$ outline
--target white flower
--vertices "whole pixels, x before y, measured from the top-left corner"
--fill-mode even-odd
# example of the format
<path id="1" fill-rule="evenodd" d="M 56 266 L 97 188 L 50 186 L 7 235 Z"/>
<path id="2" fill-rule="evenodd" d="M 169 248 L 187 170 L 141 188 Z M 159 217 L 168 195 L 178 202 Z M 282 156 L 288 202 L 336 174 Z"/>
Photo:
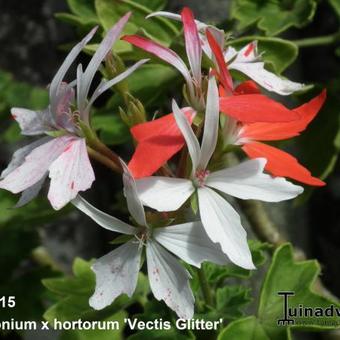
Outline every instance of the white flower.
<path id="1" fill-rule="evenodd" d="M 214 242 L 220 243 L 222 249 L 232 262 L 244 268 L 253 269 L 254 267 L 246 238 L 246 233 L 241 224 L 239 215 L 220 193 L 243 199 L 258 199 L 263 201 L 276 202 L 293 198 L 303 191 L 302 187 L 291 184 L 283 178 L 274 178 L 262 172 L 267 161 L 261 158 L 247 161 L 236 166 L 211 173 L 207 170 L 207 166 L 216 146 L 218 133 L 219 115 L 219 105 L 217 84 L 212 76 L 209 81 L 206 113 L 202 144 L 201 147 L 186 117 L 178 107 L 175 101 L 173 101 L 173 111 L 178 125 L 186 141 L 192 162 L 192 173 L 190 179 L 160 177 L 156 176 L 144 178 L 136 181 L 139 196 L 143 204 L 159 211 L 174 211 L 181 207 L 196 190 L 198 194 L 199 210 L 202 223 L 210 239 Z"/>
<path id="2" fill-rule="evenodd" d="M 200 222 L 192 222 L 154 229 L 148 225 L 142 204 L 138 196 L 135 182 L 126 165 L 122 162 L 124 172 L 123 177 L 125 194 L 129 211 L 138 227 L 125 223 L 116 218 L 98 210 L 78 195 L 72 203 L 101 226 L 106 229 L 125 234 L 134 236 L 131 240 L 96 261 L 92 268 L 96 275 L 96 286 L 94 294 L 90 299 L 90 305 L 96 309 L 101 309 L 111 304 L 115 298 L 124 293 L 131 297 L 136 288 L 143 246 L 146 248 L 146 258 L 148 273 L 151 289 L 157 300 L 164 300 L 168 307 L 175 311 L 180 318 L 188 319 L 192 318 L 194 310 L 194 298 L 189 285 L 190 274 L 181 266 L 179 262 L 170 252 L 191 265 L 198 267 L 206 260 L 220 264 L 228 264 L 228 259 L 222 252 L 219 246 L 212 243 L 206 234 Z"/>
<path id="3" fill-rule="evenodd" d="M 93 170 L 87 152 L 86 142 L 77 123 L 79 119 L 89 125 L 89 113 L 91 106 L 98 96 L 111 87 L 128 76 L 147 60 L 142 60 L 111 80 L 101 82 L 88 101 L 88 93 L 95 74 L 104 58 L 109 52 L 120 34 L 130 15 L 129 13 L 118 21 L 116 25 L 111 28 L 101 43 L 84 72 L 81 65 L 78 66 L 77 75 L 77 80 L 67 84 L 63 80 L 69 68 L 81 51 L 97 31 L 95 27 L 80 43 L 73 47 L 54 77 L 49 88 L 49 105 L 44 111 L 34 111 L 22 108 L 12 108 L 11 112 L 13 117 L 19 124 L 23 135 L 34 136 L 45 134 L 49 135 L 16 151 L 11 162 L 1 175 L 0 188 L 16 193 L 23 192 L 17 206 L 22 206 L 37 196 L 48 174 L 51 180 L 48 197 L 54 209 L 60 209 L 76 196 L 79 191 L 84 191 L 90 188 L 95 178 Z"/>

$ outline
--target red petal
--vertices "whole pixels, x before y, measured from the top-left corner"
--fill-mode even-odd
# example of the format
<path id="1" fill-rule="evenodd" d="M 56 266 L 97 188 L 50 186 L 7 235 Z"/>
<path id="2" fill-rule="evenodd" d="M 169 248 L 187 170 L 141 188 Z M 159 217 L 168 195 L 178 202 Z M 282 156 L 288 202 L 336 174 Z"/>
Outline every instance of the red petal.
<path id="1" fill-rule="evenodd" d="M 172 113 L 155 120 L 137 125 L 131 128 L 131 132 L 134 137 L 139 143 L 129 164 L 129 168 L 135 178 L 140 178 L 150 176 L 162 166 L 184 146 L 185 142 L 183 137 L 177 125 L 173 114 Z M 195 115 L 195 112 L 191 109 L 185 108 L 185 114 L 189 121 L 192 122 Z"/>
<path id="2" fill-rule="evenodd" d="M 266 170 L 275 176 L 284 177 L 288 177 L 300 182 L 310 185 L 315 186 L 323 186 L 326 184 L 319 179 L 311 175 L 310 171 L 298 163 L 297 159 L 287 153 L 276 148 L 262 143 L 253 142 L 243 145 L 242 148 L 247 155 L 251 158 L 256 158 L 263 157 L 267 159 L 267 163 L 265 167 Z"/>
<path id="3" fill-rule="evenodd" d="M 250 80 L 247 81 L 245 81 L 239 85 L 234 89 L 234 95 L 255 94 L 261 94 L 261 90 L 260 89 L 254 81 Z"/>
<path id="4" fill-rule="evenodd" d="M 295 121 L 283 123 L 256 123 L 243 126 L 241 137 L 245 137 L 254 140 L 266 141 L 273 140 L 281 140 L 293 137 L 299 135 L 301 131 L 305 130 L 308 125 L 315 117 L 321 108 L 326 98 L 326 90 L 323 90 L 320 94 L 308 102 L 293 110 L 299 114 L 301 118 Z"/>
<path id="5" fill-rule="evenodd" d="M 184 28 L 185 43 L 186 51 L 192 72 L 195 79 L 199 82 L 201 81 L 201 69 L 202 49 L 197 27 L 192 11 L 186 6 L 181 12 L 181 16 Z"/>
<path id="6" fill-rule="evenodd" d="M 299 115 L 297 112 L 288 109 L 281 104 L 261 94 L 244 94 L 246 95 L 241 95 L 225 97 L 220 98 L 220 110 L 224 113 L 240 121 L 245 123 L 268 122 L 287 122 L 299 119 Z"/>
<path id="7" fill-rule="evenodd" d="M 232 79 L 227 67 L 227 65 L 224 59 L 223 53 L 220 46 L 219 45 L 212 33 L 207 28 L 206 33 L 206 34 L 210 47 L 213 52 L 217 62 L 219 70 L 219 75 L 220 81 L 223 85 L 226 91 L 228 91 L 232 94 L 233 86 Z"/>

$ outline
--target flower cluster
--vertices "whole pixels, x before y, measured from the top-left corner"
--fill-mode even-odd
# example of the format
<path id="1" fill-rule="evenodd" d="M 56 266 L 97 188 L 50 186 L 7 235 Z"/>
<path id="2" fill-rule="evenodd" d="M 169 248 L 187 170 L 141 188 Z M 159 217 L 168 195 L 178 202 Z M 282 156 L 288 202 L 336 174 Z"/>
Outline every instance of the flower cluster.
<path id="1" fill-rule="evenodd" d="M 288 95 L 302 89 L 303 85 L 279 77 L 265 69 L 255 41 L 238 51 L 225 45 L 226 37 L 222 30 L 195 20 L 190 9 L 184 8 L 180 15 L 166 12 L 156 12 L 151 16 L 162 16 L 182 22 L 186 52 L 189 65 L 174 51 L 146 38 L 135 35 L 122 36 L 122 39 L 170 64 L 182 74 L 185 80 L 183 91 L 185 105 L 179 107 L 176 101 L 172 101 L 172 113 L 159 118 L 132 126 L 131 133 L 136 142 L 136 148 L 128 166 L 118 155 L 109 161 L 123 174 L 124 192 L 133 223 L 126 223 L 97 209 L 77 194 L 90 188 L 95 178 L 89 157 L 93 148 L 107 156 L 108 149 L 100 143 L 91 127 L 90 120 L 91 106 L 99 95 L 127 77 L 148 60 L 141 60 L 112 79 L 102 81 L 89 98 L 89 91 L 96 72 L 120 35 L 130 15 L 126 14 L 106 35 L 85 70 L 78 64 L 75 80 L 68 83 L 62 81 L 77 56 L 96 32 L 96 28 L 73 48 L 56 74 L 49 87 L 50 103 L 46 110 L 39 112 L 14 107 L 11 114 L 19 124 L 24 135 L 47 135 L 16 151 L 10 164 L 1 174 L 0 188 L 22 194 L 17 206 L 24 205 L 37 195 L 48 175 L 51 181 L 48 197 L 53 207 L 58 210 L 70 202 L 104 228 L 127 235 L 127 242 L 96 261 L 92 268 L 96 275 L 96 288 L 89 305 L 99 310 L 112 303 L 116 297 L 124 293 L 131 297 L 136 287 L 142 255 L 145 248 L 148 273 L 151 289 L 156 299 L 162 300 L 182 318 L 192 318 L 194 311 L 194 298 L 189 285 L 190 275 L 178 259 L 199 268 L 204 260 L 222 265 L 231 262 L 245 269 L 255 268 L 240 217 L 228 197 L 244 200 L 253 199 L 269 202 L 278 202 L 294 198 L 303 192 L 303 188 L 286 180 L 286 177 L 308 185 L 321 186 L 326 183 L 316 178 L 291 155 L 263 142 L 282 140 L 299 135 L 315 117 L 325 101 L 326 91 L 303 105 L 291 110 L 262 93 L 262 89 L 281 95 Z M 230 74 L 232 69 L 251 79 L 237 84 Z M 232 151 L 241 151 L 250 159 L 239 163 Z M 203 55 L 209 60 L 209 69 L 203 67 Z M 145 214 L 144 206 L 152 209 L 152 215 Z M 154 216 L 150 222 L 146 216 Z"/>

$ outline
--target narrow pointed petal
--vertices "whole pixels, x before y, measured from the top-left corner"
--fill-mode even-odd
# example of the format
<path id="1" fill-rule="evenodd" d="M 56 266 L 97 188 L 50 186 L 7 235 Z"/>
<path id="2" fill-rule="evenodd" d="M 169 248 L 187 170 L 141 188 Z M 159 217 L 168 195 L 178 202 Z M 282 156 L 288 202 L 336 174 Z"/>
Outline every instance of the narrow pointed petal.
<path id="1" fill-rule="evenodd" d="M 218 67 L 220 81 L 224 87 L 227 92 L 232 93 L 233 89 L 233 84 L 231 76 L 228 70 L 227 63 L 226 65 L 221 47 L 216 40 L 214 36 L 210 31 L 211 30 L 207 29 L 206 32 L 207 39 L 211 49 L 215 57 Z"/>
<path id="2" fill-rule="evenodd" d="M 35 198 L 36 198 L 41 190 L 43 185 L 45 181 L 47 176 L 47 171 L 45 175 L 40 181 L 39 181 L 32 186 L 23 191 L 20 198 L 18 202 L 16 203 L 15 208 L 19 208 L 24 206 L 30 202 Z"/>
<path id="3" fill-rule="evenodd" d="M 174 67 L 182 74 L 191 90 L 193 91 L 192 79 L 189 71 L 187 67 L 181 58 L 173 51 L 151 40 L 135 35 L 128 35 L 121 38 L 124 40 L 139 48 L 140 48 L 156 56 L 161 59 L 170 64 Z"/>
<path id="4" fill-rule="evenodd" d="M 298 162 L 296 158 L 287 153 L 276 148 L 262 143 L 252 142 L 242 146 L 243 151 L 251 158 L 265 157 L 267 161 L 265 168 L 266 170 L 275 176 L 286 177 L 291 178 L 295 180 L 309 185 L 316 186 L 324 186 L 325 184 L 323 181 L 311 175 L 310 171 L 300 164 Z"/>
<path id="5" fill-rule="evenodd" d="M 235 62 L 230 64 L 229 68 L 232 70 L 236 70 L 244 74 L 252 79 L 262 87 L 269 91 L 274 92 L 278 94 L 286 96 L 291 94 L 302 89 L 304 85 L 299 83 L 288 80 L 280 77 L 271 72 L 267 71 L 264 67 L 264 62 L 257 62 L 251 63 L 247 62 L 241 63 Z"/>
<path id="6" fill-rule="evenodd" d="M 84 191 L 90 188 L 95 178 L 95 176 L 87 153 L 86 142 L 84 138 L 74 138 L 69 144 L 58 158 L 53 162 L 49 168 L 49 175 L 51 182 L 48 194 L 48 198 L 53 208 L 59 210 L 76 197 L 79 191 Z"/>
<path id="7" fill-rule="evenodd" d="M 98 27 L 93 28 L 89 34 L 85 36 L 81 42 L 74 46 L 67 56 L 51 82 L 49 92 L 50 96 L 51 112 L 55 112 L 58 101 L 59 93 L 59 88 L 67 72 L 71 65 L 82 50 L 86 45 L 92 38 L 96 32 Z"/>
<path id="8" fill-rule="evenodd" d="M 100 310 L 110 305 L 116 298 L 122 294 L 127 294 L 130 298 L 136 289 L 140 264 L 142 247 L 139 246 L 139 243 L 132 240 L 121 246 L 104 256 L 100 258 L 93 264 L 92 269 L 96 276 L 96 285 L 94 294 L 90 298 L 89 303 L 91 307 L 97 310 Z"/>
<path id="9" fill-rule="evenodd" d="M 44 133 L 53 129 L 53 122 L 48 118 L 50 117 L 47 112 L 39 111 L 34 111 L 22 108 L 18 108 L 14 107 L 11 110 L 12 117 L 17 121 L 19 125 L 21 130 L 21 134 L 29 136 L 45 134 Z"/>
<path id="10" fill-rule="evenodd" d="M 0 183 L 0 188 L 8 190 L 14 193 L 18 193 L 27 189 L 42 179 L 48 170 L 50 166 L 61 154 L 73 138 L 72 137 L 64 136 L 62 137 L 56 138 L 33 149 L 25 158 L 24 162 L 19 166 L 8 174 Z"/>
<path id="11" fill-rule="evenodd" d="M 208 163 L 214 152 L 217 144 L 219 121 L 219 96 L 218 89 L 215 78 L 211 77 L 209 80 L 208 89 L 206 109 L 205 115 L 204 130 L 201 149 L 201 153 L 199 165 L 199 168 L 204 169 L 207 167 Z"/>
<path id="12" fill-rule="evenodd" d="M 188 149 L 192 162 L 192 172 L 194 173 L 197 169 L 201 155 L 200 145 L 193 131 L 189 122 L 186 117 L 183 113 L 179 108 L 175 100 L 172 100 L 172 107 L 176 122 L 186 142 Z"/>
<path id="13" fill-rule="evenodd" d="M 95 53 L 91 59 L 83 75 L 82 84 L 82 90 L 80 94 L 80 101 L 81 105 L 78 109 L 82 112 L 85 109 L 86 101 L 91 84 L 95 74 L 103 60 L 110 51 L 112 49 L 113 45 L 120 35 L 131 14 L 132 13 L 128 12 L 109 30 L 104 38 L 98 47 Z"/>
<path id="14" fill-rule="evenodd" d="M 105 81 L 99 85 L 97 89 L 94 92 L 87 106 L 86 111 L 90 111 L 89 110 L 94 101 L 102 94 L 113 86 L 117 84 L 129 76 L 136 70 L 141 66 L 146 63 L 150 59 L 142 59 L 127 69 L 123 72 L 119 74 L 119 75 L 108 81 Z"/>
<path id="15" fill-rule="evenodd" d="M 43 137 L 21 148 L 14 152 L 12 159 L 8 165 L 2 172 L 0 176 L 0 180 L 4 178 L 18 167 L 22 165 L 25 161 L 26 156 L 36 148 L 41 145 L 51 141 L 52 137 Z"/>
<path id="16" fill-rule="evenodd" d="M 108 230 L 124 234 L 131 235 L 135 234 L 138 230 L 136 228 L 108 214 L 101 211 L 93 206 L 83 198 L 79 195 L 77 195 L 76 198 L 71 201 L 73 205 L 77 207 L 77 208 L 88 216 L 99 225 L 104 228 Z"/>
<path id="17" fill-rule="evenodd" d="M 177 125 L 173 113 L 167 115 L 149 122 L 136 125 L 131 128 L 131 132 L 138 144 L 134 153 L 128 165 L 131 172 L 134 178 L 141 178 L 150 176 L 156 172 L 160 168 L 172 157 L 184 147 L 185 141 L 183 136 Z M 196 113 L 190 108 L 183 108 L 182 110 L 191 124 Z"/>
<path id="18" fill-rule="evenodd" d="M 151 289 L 154 295 L 157 300 L 162 300 L 176 313 L 179 318 L 186 319 L 192 319 L 194 312 L 194 298 L 189 283 L 190 274 L 182 267 L 174 257 L 154 241 L 149 240 L 147 244 L 146 250 L 148 273 L 149 280 Z"/>
<path id="19" fill-rule="evenodd" d="M 192 194 L 195 190 L 191 181 L 186 179 L 172 178 L 153 176 L 145 178 L 136 181 L 137 190 L 138 190 L 139 197 L 144 205 L 159 211 L 174 211 L 181 207 Z"/>
<path id="20" fill-rule="evenodd" d="M 130 172 L 126 164 L 121 160 L 121 164 L 123 168 L 123 174 L 124 192 L 127 202 L 128 209 L 131 215 L 139 225 L 143 226 L 147 226 L 146 218 L 144 208 L 139 198 L 135 181 Z"/>
<path id="21" fill-rule="evenodd" d="M 203 261 L 209 261 L 217 264 L 224 265 L 229 262 L 228 258 L 222 251 L 219 245 L 211 241 L 207 235 L 200 221 L 187 223 L 154 229 L 153 235 L 154 239 L 161 244 L 161 245 L 187 263 L 200 268 Z"/>
<path id="22" fill-rule="evenodd" d="M 278 202 L 294 198 L 303 192 L 303 187 L 292 184 L 281 177 L 274 178 L 267 174 L 263 173 L 264 168 L 267 161 L 263 158 L 256 158 L 242 163 L 236 166 L 215 172 L 209 175 L 206 181 L 206 185 L 214 188 L 229 195 L 242 199 L 256 199 L 268 202 Z"/>
<path id="23" fill-rule="evenodd" d="M 308 102 L 294 109 L 294 111 L 300 115 L 300 119 L 291 122 L 281 123 L 256 123 L 243 126 L 239 136 L 240 138 L 244 138 L 251 141 L 253 140 L 264 141 L 281 140 L 290 138 L 299 135 L 301 131 L 305 130 L 308 125 L 315 117 L 323 105 L 326 98 L 326 91 L 324 90 L 317 96 Z"/>
<path id="24" fill-rule="evenodd" d="M 186 51 L 191 69 L 192 71 L 193 77 L 196 81 L 199 87 L 201 83 L 201 67 L 202 53 L 202 49 L 197 26 L 195 22 L 194 16 L 191 10 L 187 6 L 182 10 L 181 15 L 184 29 L 185 43 Z"/>
<path id="25" fill-rule="evenodd" d="M 242 226 L 239 215 L 228 202 L 213 190 L 206 187 L 198 189 L 199 205 L 201 220 L 207 234 L 213 242 L 220 244 L 223 251 L 229 258 L 232 262 L 241 267 L 247 269 L 255 269 L 252 259 L 250 250 L 248 245 L 246 232 Z"/>
<path id="26" fill-rule="evenodd" d="M 224 113 L 240 121 L 245 123 L 268 122 L 286 122 L 296 120 L 300 118 L 299 114 L 293 110 L 290 110 L 281 104 L 263 95 L 257 94 L 244 94 L 246 95 L 241 95 L 225 97 L 220 98 L 220 110 Z"/>

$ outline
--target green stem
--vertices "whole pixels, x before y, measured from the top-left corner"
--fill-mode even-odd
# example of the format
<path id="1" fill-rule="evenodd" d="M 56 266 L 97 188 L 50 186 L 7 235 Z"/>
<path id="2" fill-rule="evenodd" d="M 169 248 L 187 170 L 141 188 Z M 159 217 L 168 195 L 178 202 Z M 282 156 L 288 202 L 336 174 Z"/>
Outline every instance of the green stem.
<path id="1" fill-rule="evenodd" d="M 121 167 L 118 167 L 117 164 L 110 159 L 104 155 L 88 146 L 87 145 L 87 150 L 90 157 L 101 163 L 115 172 L 121 173 Z"/>
<path id="2" fill-rule="evenodd" d="M 340 32 L 337 32 L 332 34 L 323 36 L 308 38 L 291 41 L 299 47 L 312 47 L 317 46 L 330 45 L 335 44 L 340 42 Z"/>
<path id="3" fill-rule="evenodd" d="M 210 287 L 204 272 L 203 268 L 197 268 L 197 272 L 200 285 L 204 299 L 207 305 L 213 306 L 213 300 Z"/>

